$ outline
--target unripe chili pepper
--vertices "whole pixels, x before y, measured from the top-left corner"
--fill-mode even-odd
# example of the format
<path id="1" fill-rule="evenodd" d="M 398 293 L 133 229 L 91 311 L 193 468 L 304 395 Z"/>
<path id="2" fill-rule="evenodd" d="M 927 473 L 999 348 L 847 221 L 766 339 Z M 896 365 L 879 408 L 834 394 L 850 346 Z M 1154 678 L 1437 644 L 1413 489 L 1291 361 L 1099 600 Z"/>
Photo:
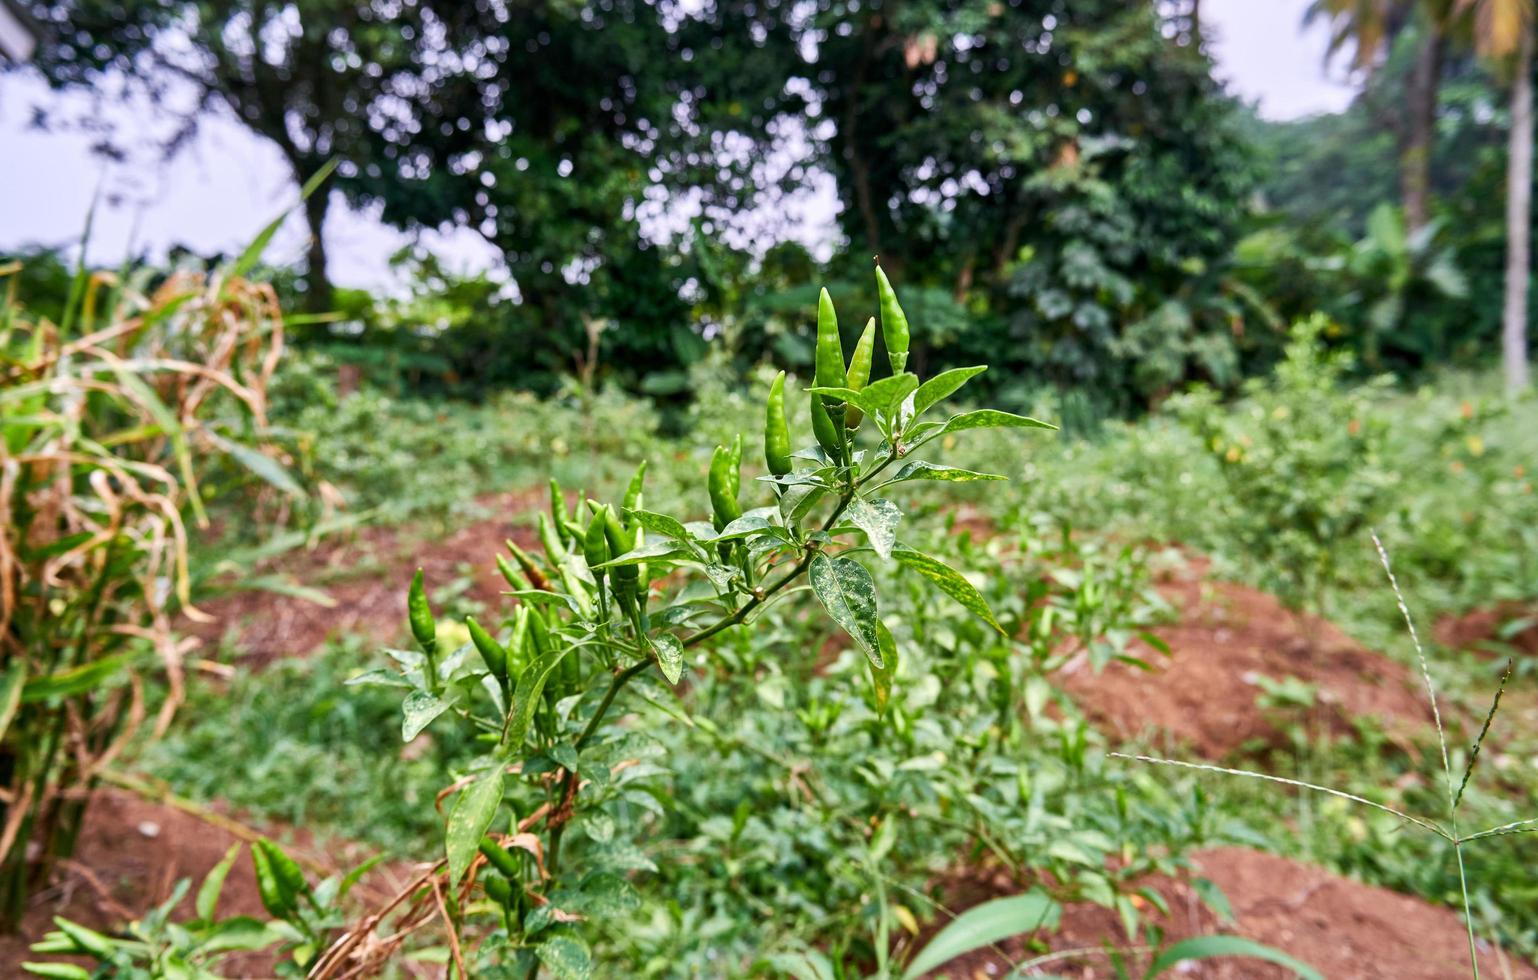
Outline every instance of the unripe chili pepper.
<path id="1" fill-rule="evenodd" d="M 466 617 L 466 624 L 473 643 L 491 673 L 497 680 L 502 688 L 506 690 L 508 677 L 507 650 L 472 617 Z"/>
<path id="2" fill-rule="evenodd" d="M 435 622 L 425 591 L 423 570 L 419 568 L 413 577 L 408 594 L 408 620 L 413 637 L 430 659 L 435 655 L 437 646 Z"/>
<path id="3" fill-rule="evenodd" d="M 516 686 L 516 675 L 521 676 L 523 668 L 530 660 L 530 644 L 529 631 L 530 609 L 525 605 L 519 605 L 514 614 L 512 632 L 506 649 L 509 657 L 509 688 Z"/>
<path id="4" fill-rule="evenodd" d="M 604 531 L 604 523 L 602 513 L 597 511 L 591 519 L 584 534 L 584 557 L 601 591 L 608 571 L 600 566 L 612 558 Z"/>
<path id="5" fill-rule="evenodd" d="M 772 383 L 766 407 L 764 438 L 764 449 L 766 466 L 773 475 L 784 476 L 792 471 L 790 438 L 785 410 L 784 395 L 785 371 L 780 371 Z"/>
<path id="6" fill-rule="evenodd" d="M 483 879 L 483 886 L 488 897 L 505 909 L 511 909 L 513 904 L 513 893 L 512 888 L 507 878 L 497 875 L 488 875 Z"/>
<path id="7" fill-rule="evenodd" d="M 489 836 L 482 836 L 478 846 L 480 853 L 486 857 L 489 864 L 506 878 L 512 880 L 518 880 L 521 876 L 522 870 L 519 859 Z"/>
<path id="8" fill-rule="evenodd" d="M 847 383 L 847 374 L 835 309 L 829 293 L 824 287 L 819 295 L 814 383 L 814 387 L 845 387 Z M 843 424 L 843 402 L 824 398 L 824 404 L 830 419 L 839 427 Z"/>
<path id="9" fill-rule="evenodd" d="M 813 431 L 817 441 L 830 457 L 836 460 L 842 455 L 843 441 L 838 429 L 832 421 L 821 396 L 812 394 L 810 404 L 810 411 Z"/>
<path id="10" fill-rule="evenodd" d="M 909 348 L 910 334 L 908 321 L 884 272 L 878 264 L 875 270 L 883 336 L 893 373 L 900 373 L 905 369 Z"/>
<path id="11" fill-rule="evenodd" d="M 639 608 L 636 603 L 639 589 L 639 570 L 634 564 L 613 566 L 610 571 L 611 584 L 616 600 L 627 617 L 633 620 L 637 619 Z M 609 549 L 614 556 L 618 557 L 633 550 L 635 541 L 633 533 L 626 531 L 617 518 L 612 507 L 605 507 L 602 512 L 605 535 Z"/>
<path id="12" fill-rule="evenodd" d="M 552 643 L 548 625 L 543 614 L 537 609 L 530 607 L 528 618 L 528 633 L 531 651 L 534 658 L 543 657 L 552 650 Z"/>
<path id="13" fill-rule="evenodd" d="M 737 496 L 739 471 L 733 464 L 733 454 L 729 448 L 718 446 L 713 453 L 708 476 L 707 488 L 712 506 L 715 527 L 719 531 L 741 516 L 742 512 Z"/>
<path id="14" fill-rule="evenodd" d="M 847 387 L 854 391 L 863 390 L 869 380 L 872 367 L 876 324 L 875 318 L 871 317 L 868 321 L 852 355 L 847 372 Z M 863 410 L 850 403 L 846 409 L 846 427 L 851 430 L 857 429 L 863 418 Z"/>
<path id="15" fill-rule="evenodd" d="M 628 511 L 640 509 L 642 505 L 645 472 L 647 468 L 647 462 L 643 460 L 636 471 L 629 484 L 623 500 L 623 510 Z M 621 516 L 622 520 L 628 520 L 622 512 Z"/>
<path id="16" fill-rule="evenodd" d="M 557 531 L 545 513 L 540 513 L 537 518 L 538 524 L 538 530 L 542 545 L 552 565 L 558 566 L 566 554 L 566 549 Z"/>
<path id="17" fill-rule="evenodd" d="M 561 536 L 563 540 L 571 540 L 567 526 L 567 516 L 563 491 L 558 481 L 553 476 L 549 482 L 550 504 L 550 516 L 556 530 Z"/>

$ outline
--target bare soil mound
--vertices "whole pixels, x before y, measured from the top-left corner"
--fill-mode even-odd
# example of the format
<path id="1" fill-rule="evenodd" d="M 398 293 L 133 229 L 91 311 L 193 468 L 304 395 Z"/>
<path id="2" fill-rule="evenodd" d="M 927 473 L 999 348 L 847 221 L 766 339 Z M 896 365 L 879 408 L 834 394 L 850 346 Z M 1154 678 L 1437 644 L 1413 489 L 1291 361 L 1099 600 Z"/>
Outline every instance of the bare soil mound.
<path id="1" fill-rule="evenodd" d="M 1239 585 L 1207 580 L 1205 562 L 1196 561 L 1158 587 L 1179 613 L 1179 622 L 1153 631 L 1170 649 L 1169 656 L 1140 643 L 1132 652 L 1152 666 L 1149 672 L 1118 661 L 1097 674 L 1086 662 L 1072 665 L 1058 675 L 1059 682 L 1079 703 L 1092 720 L 1125 739 L 1146 734 L 1188 746 L 1207 758 L 1220 758 L 1253 740 L 1275 741 L 1279 736 L 1277 715 L 1261 705 L 1262 677 L 1281 682 L 1292 677 L 1316 689 L 1314 709 L 1307 709 L 1310 722 L 1346 731 L 1351 718 L 1372 717 L 1396 735 L 1418 731 L 1431 721 L 1429 711 L 1407 668 L 1354 642 L 1329 622 L 1290 613 L 1271 595 Z M 1288 709 L 1295 719 L 1303 709 Z"/>
<path id="2" fill-rule="evenodd" d="M 53 928 L 53 916 L 61 916 L 108 933 L 168 899 L 179 879 L 191 879 L 193 886 L 178 908 L 178 917 L 191 917 L 197 885 L 232 846 L 243 841 L 229 828 L 214 825 L 175 807 L 150 802 L 123 791 L 108 789 L 93 794 L 73 857 L 56 871 L 52 885 L 34 895 L 17 936 L 0 936 L 0 977 L 20 977 L 20 962 L 41 959 L 27 948 Z M 244 849 L 226 878 L 218 908 L 219 916 L 250 915 L 265 918 L 248 852 Z M 283 842 L 286 850 L 311 868 L 333 873 L 358 864 L 369 855 L 365 850 L 321 850 L 302 839 L 296 844 Z M 224 961 L 230 977 L 272 976 L 271 956 L 253 955 Z M 360 884 L 361 895 L 388 894 L 397 870 L 382 866 Z"/>
<path id="3" fill-rule="evenodd" d="M 1169 904 L 1169 915 L 1160 914 L 1145 900 L 1142 910 L 1164 930 L 1165 945 L 1196 936 L 1215 934 L 1239 935 L 1277 949 L 1315 968 L 1326 977 L 1371 980 L 1439 980 L 1470 976 L 1466 935 L 1461 919 L 1452 911 L 1415 898 L 1340 877 L 1318 867 L 1243 848 L 1225 847 L 1194 853 L 1195 874 L 1213 882 L 1227 895 L 1235 920 L 1225 924 L 1199 897 L 1189 881 L 1158 877 L 1145 882 Z M 1116 976 L 1106 951 L 1131 947 L 1116 913 L 1099 906 L 1084 904 L 1066 907 L 1059 932 L 1040 938 L 1055 952 L 1086 951 L 1042 964 L 1038 972 L 1091 980 Z M 1044 955 L 1038 950 L 1027 951 L 1027 937 L 1018 937 L 1000 944 L 1007 960 L 996 952 L 970 954 L 932 975 L 956 980 L 1002 976 L 1011 965 Z M 1252 959 L 1223 958 L 1185 962 L 1173 975 L 1210 980 L 1239 980 L 1293 977 L 1289 970 Z M 1488 944 L 1480 943 L 1481 966 L 1495 975 L 1527 978 L 1538 977 L 1532 965 L 1513 960 Z M 1129 958 L 1145 969 L 1150 958 L 1143 954 Z"/>
<path id="4" fill-rule="evenodd" d="M 1538 608 L 1520 603 L 1509 602 L 1476 610 L 1457 616 L 1448 616 L 1438 621 L 1433 632 L 1438 643 L 1451 649 L 1496 652 L 1510 647 L 1524 655 L 1538 655 Z M 1502 636 L 1514 627 L 1514 632 Z"/>
<path id="5" fill-rule="evenodd" d="M 367 527 L 345 540 L 326 543 L 311 551 L 287 556 L 273 571 L 296 584 L 321 589 L 334 600 L 330 607 L 271 591 L 248 591 L 225 596 L 200 607 L 215 619 L 209 623 L 183 625 L 209 648 L 231 632 L 243 662 L 257 667 L 281 658 L 308 655 L 333 636 L 358 635 L 375 645 L 390 643 L 405 633 L 407 588 L 417 567 L 423 568 L 429 590 L 448 584 L 468 568 L 470 597 L 495 608 L 507 586 L 495 568 L 493 555 L 503 551 L 503 542 L 510 537 L 524 547 L 538 546 L 534 530 L 513 520 L 542 504 L 544 496 L 530 491 L 482 499 L 478 503 L 498 516 L 473 522 L 435 540 L 413 527 Z"/>

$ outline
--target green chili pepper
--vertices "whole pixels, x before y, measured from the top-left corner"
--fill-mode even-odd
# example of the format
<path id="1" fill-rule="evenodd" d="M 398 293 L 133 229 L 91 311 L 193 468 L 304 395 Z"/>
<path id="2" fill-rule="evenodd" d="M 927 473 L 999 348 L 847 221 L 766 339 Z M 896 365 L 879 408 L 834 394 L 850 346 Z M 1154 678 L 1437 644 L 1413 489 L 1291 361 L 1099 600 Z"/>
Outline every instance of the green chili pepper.
<path id="1" fill-rule="evenodd" d="M 529 629 L 528 630 L 531 652 L 536 659 L 544 656 L 552 650 L 552 643 L 549 628 L 543 614 L 538 610 L 531 607 L 528 618 Z"/>
<path id="2" fill-rule="evenodd" d="M 496 875 L 488 875 L 483 880 L 483 886 L 488 897 L 505 909 L 511 909 L 513 904 L 513 893 L 512 888 L 507 878 Z"/>
<path id="3" fill-rule="evenodd" d="M 814 383 L 814 387 L 846 387 L 847 374 L 835 310 L 829 292 L 823 287 L 819 295 Z M 842 434 L 845 418 L 845 404 L 841 401 L 814 396 L 814 402 L 821 401 L 821 408 L 826 417 L 826 433 L 814 403 L 813 421 L 819 443 L 836 459 L 842 457 L 844 442 Z"/>
<path id="4" fill-rule="evenodd" d="M 522 871 L 518 859 L 489 836 L 482 836 L 478 846 L 479 852 L 486 857 L 489 864 L 508 879 L 517 880 L 521 875 Z"/>
<path id="5" fill-rule="evenodd" d="M 556 530 L 561 536 L 563 540 L 580 540 L 570 538 L 567 522 L 567 516 L 563 491 L 558 481 L 553 476 L 549 482 L 550 504 L 550 516 Z"/>
<path id="6" fill-rule="evenodd" d="M 604 532 L 604 523 L 602 513 L 594 513 L 586 529 L 584 537 L 584 557 L 601 589 L 608 570 L 598 567 L 612 558 Z"/>
<path id="7" fill-rule="evenodd" d="M 512 632 L 506 648 L 509 660 L 509 688 L 516 687 L 516 676 L 522 674 L 523 667 L 530 661 L 530 646 L 529 629 L 530 611 L 527 605 L 519 605 L 514 612 Z"/>
<path id="8" fill-rule="evenodd" d="M 643 459 L 630 482 L 623 500 L 623 507 L 626 512 L 642 508 L 644 478 L 648 463 Z"/>
<path id="9" fill-rule="evenodd" d="M 508 678 L 507 650 L 472 617 L 466 617 L 466 624 L 473 643 L 488 668 L 505 691 Z"/>
<path id="10" fill-rule="evenodd" d="M 423 570 L 419 567 L 413 577 L 408 594 L 408 620 L 413 636 L 430 660 L 436 652 L 436 632 L 435 623 L 425 591 Z"/>
<path id="11" fill-rule="evenodd" d="M 739 488 L 740 472 L 734 464 L 732 451 L 725 447 L 717 446 L 713 454 L 710 466 L 707 485 L 714 516 L 714 526 L 719 531 L 741 516 L 742 511 L 736 495 Z"/>
<path id="12" fill-rule="evenodd" d="M 633 621 L 638 619 L 639 609 L 636 603 L 639 589 L 639 569 L 632 564 L 615 566 L 610 571 L 610 580 L 615 597 L 623 612 Z M 612 507 L 604 507 L 602 512 L 605 535 L 609 549 L 615 557 L 628 553 L 635 547 L 635 536 L 621 525 Z"/>
<path id="13" fill-rule="evenodd" d="M 764 450 L 767 467 L 773 475 L 782 476 L 792 471 L 790 438 L 785 410 L 784 395 L 785 371 L 780 371 L 772 382 L 766 409 L 764 437 Z"/>
<path id="14" fill-rule="evenodd" d="M 909 348 L 910 333 L 907 319 L 884 272 L 878 264 L 875 269 L 883 335 L 893 373 L 901 373 L 905 369 Z"/>
<path id="15" fill-rule="evenodd" d="M 538 524 L 538 530 L 542 545 L 552 565 L 558 566 L 566 554 L 566 549 L 556 529 L 546 514 L 540 513 L 537 518 Z"/>
<path id="16" fill-rule="evenodd" d="M 821 396 L 812 394 L 810 404 L 810 411 L 813 431 L 817 441 L 829 456 L 837 460 L 842 455 L 843 441 L 829 414 Z"/>
<path id="17" fill-rule="evenodd" d="M 872 367 L 876 321 L 873 316 L 868 321 L 852 355 L 847 372 L 847 387 L 854 391 L 863 390 L 869 380 Z M 863 418 L 863 410 L 850 403 L 846 410 L 846 427 L 851 430 L 857 430 Z"/>

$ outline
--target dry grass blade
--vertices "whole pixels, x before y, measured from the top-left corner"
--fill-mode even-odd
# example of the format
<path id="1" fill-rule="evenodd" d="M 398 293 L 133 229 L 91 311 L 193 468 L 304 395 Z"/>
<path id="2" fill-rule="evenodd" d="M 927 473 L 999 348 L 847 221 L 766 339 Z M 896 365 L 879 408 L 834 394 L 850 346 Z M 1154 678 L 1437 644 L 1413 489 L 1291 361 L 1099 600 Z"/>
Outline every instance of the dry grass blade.
<path id="1" fill-rule="evenodd" d="M 1120 753 L 1109 753 L 1110 757 L 1132 760 L 1146 763 L 1199 770 L 1262 780 L 1323 793 L 1351 801 L 1389 813 L 1407 822 L 1420 827 L 1450 841 L 1455 841 L 1455 837 L 1439 825 L 1380 803 L 1330 787 L 1258 772 L 1139 755 L 1134 756 Z"/>

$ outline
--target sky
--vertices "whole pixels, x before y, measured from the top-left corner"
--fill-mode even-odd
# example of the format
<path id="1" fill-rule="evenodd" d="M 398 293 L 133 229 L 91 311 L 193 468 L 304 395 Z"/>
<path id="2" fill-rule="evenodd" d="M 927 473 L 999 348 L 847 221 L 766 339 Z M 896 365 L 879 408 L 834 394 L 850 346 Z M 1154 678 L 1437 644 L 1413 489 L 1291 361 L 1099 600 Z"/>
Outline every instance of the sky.
<path id="1" fill-rule="evenodd" d="M 276 149 L 225 115 L 204 119 L 192 144 L 167 164 L 152 157 L 114 165 L 91 153 L 92 136 L 83 132 L 42 133 L 30 125 L 34 106 L 61 104 L 33 74 L 0 75 L 0 251 L 26 245 L 61 245 L 77 241 L 99 193 L 89 247 L 92 262 L 113 263 L 143 251 L 158 255 L 179 242 L 202 254 L 237 251 L 296 198 L 297 192 Z M 1257 104 L 1262 115 L 1277 121 L 1344 109 L 1354 94 L 1341 65 L 1325 66 L 1326 33 L 1322 25 L 1300 26 L 1309 0 L 1203 0 L 1203 16 L 1219 76 L 1242 99 Z M 388 257 L 413 238 L 382 225 L 375 216 L 336 205 L 327 222 L 327 243 L 333 281 L 342 285 L 386 290 L 397 285 Z M 414 237 L 461 272 L 495 266 L 496 253 L 474 232 L 446 228 Z M 797 237 L 811 245 L 825 245 L 834 237 L 835 195 L 826 183 L 799 199 Z M 304 231 L 298 219 L 290 219 L 271 247 L 267 257 L 278 264 L 297 261 L 303 254 Z M 148 136 L 147 113 L 119 110 L 115 123 Z M 77 114 L 90 109 L 89 101 L 78 97 L 62 104 Z"/>

